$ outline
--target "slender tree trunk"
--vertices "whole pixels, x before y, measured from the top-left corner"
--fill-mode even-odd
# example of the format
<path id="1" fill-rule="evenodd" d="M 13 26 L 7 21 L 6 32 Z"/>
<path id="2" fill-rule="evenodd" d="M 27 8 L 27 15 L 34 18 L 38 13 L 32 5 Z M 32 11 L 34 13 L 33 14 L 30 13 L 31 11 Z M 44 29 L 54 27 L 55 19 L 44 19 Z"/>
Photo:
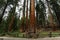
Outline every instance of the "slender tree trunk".
<path id="1" fill-rule="evenodd" d="M 15 17 L 15 13 L 16 7 L 18 1 L 16 0 L 14 4 L 14 6 L 12 10 L 12 16 L 11 20 L 9 24 L 8 31 L 12 31 L 12 27 L 15 19 L 14 15 Z"/>
<path id="2" fill-rule="evenodd" d="M 24 25 L 25 19 L 24 21 L 25 17 L 25 8 L 26 0 L 24 0 L 23 7 L 23 12 L 22 23 L 20 28 L 20 32 L 25 32 L 25 23 Z"/>
<path id="3" fill-rule="evenodd" d="M 26 10 L 27 8 L 26 13 L 26 32 L 28 29 L 28 0 L 27 1 L 27 5 Z"/>
<path id="4" fill-rule="evenodd" d="M 13 30 L 12 29 L 13 22 L 14 20 L 14 16 L 12 16 L 11 22 L 9 24 L 9 31 Z"/>

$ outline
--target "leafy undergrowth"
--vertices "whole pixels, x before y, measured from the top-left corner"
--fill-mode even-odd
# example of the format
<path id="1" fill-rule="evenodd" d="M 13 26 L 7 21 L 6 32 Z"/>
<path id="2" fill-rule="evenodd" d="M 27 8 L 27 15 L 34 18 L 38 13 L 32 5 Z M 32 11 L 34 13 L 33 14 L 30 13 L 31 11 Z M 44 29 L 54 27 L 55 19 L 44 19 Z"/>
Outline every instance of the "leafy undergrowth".
<path id="1" fill-rule="evenodd" d="M 57 32 L 55 32 L 51 31 L 53 32 L 46 31 L 41 32 L 39 33 L 39 37 L 43 38 L 44 37 L 59 37 L 60 36 L 60 32 L 55 31 Z"/>
<path id="2" fill-rule="evenodd" d="M 0 33 L 1 38 L 2 36 L 7 37 L 18 37 L 23 38 L 23 36 L 24 34 L 18 31 L 14 31 L 16 32 L 10 32 L 4 33 Z"/>
<path id="3" fill-rule="evenodd" d="M 60 32 L 57 31 L 53 32 L 52 30 L 50 34 L 50 31 L 42 31 L 38 33 L 38 37 L 40 38 L 49 37 L 59 37 L 60 36 Z M 1 33 L 0 36 L 11 37 L 15 37 L 24 38 L 24 33 L 18 32 L 20 31 L 14 31 L 16 32 L 11 32 L 5 33 Z"/>

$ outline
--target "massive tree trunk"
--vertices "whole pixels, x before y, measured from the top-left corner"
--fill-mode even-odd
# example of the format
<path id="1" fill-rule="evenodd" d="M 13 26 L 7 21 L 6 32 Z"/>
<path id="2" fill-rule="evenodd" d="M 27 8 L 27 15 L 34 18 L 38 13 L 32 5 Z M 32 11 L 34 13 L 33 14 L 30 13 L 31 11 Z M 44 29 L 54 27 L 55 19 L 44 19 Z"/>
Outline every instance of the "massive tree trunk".
<path id="1" fill-rule="evenodd" d="M 48 8 L 50 18 L 49 21 L 49 26 L 52 27 L 53 31 L 55 31 L 56 30 L 54 26 L 54 22 L 53 15 L 50 9 L 49 1 L 47 0 L 46 0 Z"/>
<path id="2" fill-rule="evenodd" d="M 30 38 L 31 37 L 35 37 L 35 0 L 30 0 L 30 22 L 29 26 L 30 24 L 28 32 Z"/>
<path id="3" fill-rule="evenodd" d="M 34 31 L 35 28 L 34 29 L 35 26 L 35 5 L 34 1 L 36 0 L 30 0 L 31 4 L 30 7 L 31 5 L 30 16 L 30 30 L 31 32 L 35 32 L 35 29 Z"/>
<path id="4" fill-rule="evenodd" d="M 24 21 L 25 17 L 25 8 L 26 0 L 24 0 L 23 7 L 23 12 L 22 23 L 20 28 L 20 32 L 25 32 L 25 22 L 24 24 L 25 20 Z"/>

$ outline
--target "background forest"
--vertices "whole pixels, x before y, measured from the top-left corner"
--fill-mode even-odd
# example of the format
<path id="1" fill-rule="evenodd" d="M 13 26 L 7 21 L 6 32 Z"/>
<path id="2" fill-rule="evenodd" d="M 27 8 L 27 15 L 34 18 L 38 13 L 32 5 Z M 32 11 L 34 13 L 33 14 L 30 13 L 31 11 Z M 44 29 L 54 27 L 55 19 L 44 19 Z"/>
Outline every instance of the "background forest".
<path id="1" fill-rule="evenodd" d="M 52 31 L 53 33 L 52 32 L 53 35 L 56 31 L 57 34 L 60 34 L 60 32 L 57 31 L 60 31 L 60 0 L 0 0 L 0 36 L 9 36 L 20 37 L 24 37 L 22 36 L 27 37 L 31 37 L 33 35 L 34 38 L 36 35 L 40 35 L 39 37 L 40 37 L 43 36 L 42 37 L 46 37 L 41 35 L 43 35 L 44 34 L 48 34 L 46 35 L 51 34 Z"/>

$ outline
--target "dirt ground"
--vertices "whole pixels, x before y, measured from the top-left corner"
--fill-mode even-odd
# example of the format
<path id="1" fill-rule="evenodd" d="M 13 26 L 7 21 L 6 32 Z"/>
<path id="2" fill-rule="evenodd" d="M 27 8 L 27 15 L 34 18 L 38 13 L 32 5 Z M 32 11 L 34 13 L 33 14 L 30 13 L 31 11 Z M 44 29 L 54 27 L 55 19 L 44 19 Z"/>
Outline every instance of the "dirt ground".
<path id="1" fill-rule="evenodd" d="M 0 40 L 60 40 L 60 37 L 56 37 L 48 38 L 50 37 L 44 38 L 39 38 L 35 39 L 31 38 L 18 38 L 6 37 L 0 37 Z"/>

